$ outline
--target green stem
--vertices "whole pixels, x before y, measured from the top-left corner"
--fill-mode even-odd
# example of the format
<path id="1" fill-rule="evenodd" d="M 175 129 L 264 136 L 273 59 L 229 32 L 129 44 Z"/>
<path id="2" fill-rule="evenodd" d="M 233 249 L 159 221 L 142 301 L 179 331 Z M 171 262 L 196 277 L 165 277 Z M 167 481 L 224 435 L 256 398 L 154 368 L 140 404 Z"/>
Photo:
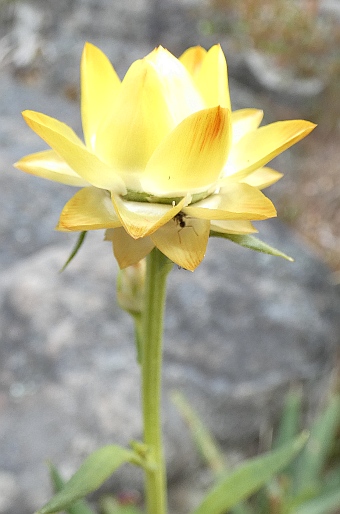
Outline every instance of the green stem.
<path id="1" fill-rule="evenodd" d="M 155 248 L 148 256 L 145 289 L 145 304 L 143 316 L 142 379 L 143 414 L 144 428 L 144 441 L 150 452 L 150 459 L 155 465 L 153 470 L 146 470 L 146 480 L 145 489 L 147 510 L 147 514 L 165 514 L 167 510 L 166 487 L 166 474 L 162 438 L 161 415 L 161 387 L 163 322 L 166 292 L 166 278 L 172 266 L 171 261 Z"/>

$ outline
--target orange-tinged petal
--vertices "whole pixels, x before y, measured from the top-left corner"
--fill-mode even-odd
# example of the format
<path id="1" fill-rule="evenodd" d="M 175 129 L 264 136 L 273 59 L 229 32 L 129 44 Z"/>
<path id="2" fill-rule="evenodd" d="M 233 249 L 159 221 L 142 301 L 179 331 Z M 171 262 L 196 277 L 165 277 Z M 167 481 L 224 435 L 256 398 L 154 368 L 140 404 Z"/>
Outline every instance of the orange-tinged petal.
<path id="1" fill-rule="evenodd" d="M 174 194 L 180 196 L 186 192 L 194 193 L 207 189 L 217 181 L 226 160 L 229 151 L 231 134 L 230 125 L 230 112 L 226 109 L 217 107 L 197 112 L 185 119 L 163 142 L 157 149 L 150 160 L 144 174 L 141 178 L 144 190 L 156 195 L 170 196 Z"/>
<path id="2" fill-rule="evenodd" d="M 201 68 L 204 59 L 207 53 L 205 49 L 200 46 L 196 46 L 188 49 L 179 57 L 179 61 L 183 64 L 193 78 L 198 73 Z"/>
<path id="3" fill-rule="evenodd" d="M 114 254 L 120 268 L 123 269 L 138 262 L 150 253 L 154 246 L 154 244 L 150 238 L 151 237 L 147 237 L 136 239 L 132 238 L 125 230 L 125 229 L 121 227 L 116 229 L 110 229 L 106 231 L 105 240 L 109 240 L 112 241 L 113 249 Z"/>
<path id="4" fill-rule="evenodd" d="M 200 264 L 204 257 L 209 236 L 210 221 L 205 220 L 183 218 L 186 226 L 182 228 L 177 219 L 173 219 L 156 231 L 150 237 L 158 249 L 177 265 L 186 269 L 192 271 Z"/>
<path id="5" fill-rule="evenodd" d="M 316 125 L 310 122 L 302 120 L 287 120 L 273 123 L 248 133 L 231 149 L 225 170 L 223 175 L 234 175 L 234 178 L 242 179 L 258 168 L 262 167 L 280 153 L 294 144 L 309 134 L 314 129 Z"/>
<path id="6" fill-rule="evenodd" d="M 115 212 L 108 192 L 94 187 L 86 187 L 77 192 L 65 205 L 60 216 L 59 222 L 56 228 L 61 231 L 76 231 L 93 230 L 105 228 L 115 228 L 121 226 L 121 222 Z"/>
<path id="7" fill-rule="evenodd" d="M 225 57 L 220 45 L 214 45 L 206 54 L 199 70 L 196 74 L 194 78 L 196 85 L 202 96 L 205 102 L 206 107 L 213 107 L 219 105 L 226 108 L 231 109 L 229 90 L 227 65 Z"/>
<path id="8" fill-rule="evenodd" d="M 52 150 L 43 151 L 28 155 L 24 157 L 14 164 L 15 167 L 25 172 L 39 177 L 69 185 L 81 187 L 89 185 L 89 183 L 72 170 L 58 154 Z"/>
<path id="9" fill-rule="evenodd" d="M 122 224 L 130 236 L 136 239 L 150 235 L 153 232 L 166 223 L 178 213 L 187 202 L 187 198 L 183 198 L 177 205 L 160 204 L 144 202 L 139 202 L 127 201 L 116 195 L 112 195 L 112 200 L 113 204 Z"/>
<path id="10" fill-rule="evenodd" d="M 166 50 L 159 48 L 142 60 L 134 62 L 127 73 L 122 83 L 117 99 L 108 119 L 101 128 L 98 135 L 98 151 L 107 161 L 123 172 L 143 171 L 153 152 L 168 133 L 188 115 L 204 107 L 203 102 L 193 84 L 190 76 L 181 63 Z"/>
<path id="11" fill-rule="evenodd" d="M 283 174 L 269 167 L 263 167 L 253 172 L 241 181 L 248 184 L 261 190 L 277 182 L 281 178 L 283 177 Z"/>
<path id="12" fill-rule="evenodd" d="M 257 233 L 258 231 L 252 224 L 249 220 L 212 220 L 210 226 L 210 230 L 221 233 L 238 234 L 244 234 Z"/>
<path id="13" fill-rule="evenodd" d="M 258 128 L 263 118 L 263 111 L 258 109 L 252 109 L 243 109 L 237 110 L 232 112 L 231 118 L 232 128 L 232 145 L 235 145 L 245 134 Z"/>
<path id="14" fill-rule="evenodd" d="M 23 116 L 27 124 L 48 144 L 55 150 L 76 173 L 91 184 L 97 187 L 111 190 L 125 194 L 126 190 L 125 186 L 121 178 L 107 165 L 103 162 L 95 155 L 88 151 L 85 146 L 72 129 L 65 124 L 44 114 L 31 111 L 24 111 Z"/>
<path id="15" fill-rule="evenodd" d="M 81 112 L 84 136 L 86 145 L 93 150 L 95 150 L 96 142 L 96 137 L 99 125 L 111 107 L 120 87 L 120 80 L 110 62 L 103 52 L 90 43 L 85 43 L 81 61 Z"/>
<path id="16" fill-rule="evenodd" d="M 230 182 L 224 190 L 222 194 L 214 194 L 201 201 L 184 208 L 184 211 L 188 215 L 202 219 L 207 219 L 212 220 L 216 219 L 227 220 L 257 220 L 264 219 L 276 216 L 276 211 L 274 206 L 268 198 L 256 188 L 251 187 L 247 184 L 237 183 Z"/>

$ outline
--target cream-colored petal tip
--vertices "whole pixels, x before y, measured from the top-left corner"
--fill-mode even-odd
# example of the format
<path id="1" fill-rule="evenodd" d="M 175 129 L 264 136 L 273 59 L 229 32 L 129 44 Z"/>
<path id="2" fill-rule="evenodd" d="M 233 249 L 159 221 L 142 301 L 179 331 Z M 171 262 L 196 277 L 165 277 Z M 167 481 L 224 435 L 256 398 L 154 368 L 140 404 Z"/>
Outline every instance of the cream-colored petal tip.
<path id="1" fill-rule="evenodd" d="M 305 130 L 309 132 L 310 132 L 316 128 L 317 126 L 318 125 L 314 123 L 309 121 L 303 120 L 299 120 L 302 125 L 305 125 Z"/>

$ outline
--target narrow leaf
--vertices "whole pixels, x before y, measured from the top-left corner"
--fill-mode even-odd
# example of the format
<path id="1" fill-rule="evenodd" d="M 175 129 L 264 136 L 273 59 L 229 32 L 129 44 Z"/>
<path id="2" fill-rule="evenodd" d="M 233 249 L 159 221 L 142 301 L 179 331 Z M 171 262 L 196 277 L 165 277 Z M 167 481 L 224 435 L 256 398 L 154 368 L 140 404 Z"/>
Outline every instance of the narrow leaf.
<path id="1" fill-rule="evenodd" d="M 217 443 L 188 403 L 183 395 L 177 391 L 172 393 L 172 400 L 182 415 L 190 430 L 197 448 L 202 457 L 214 473 L 218 475 L 222 472 L 226 470 L 226 465 L 223 458 L 221 450 L 218 447 Z"/>
<path id="2" fill-rule="evenodd" d="M 211 231 L 210 234 L 211 237 L 220 237 L 228 239 L 233 242 L 241 246 L 258 252 L 280 257 L 292 262 L 295 260 L 279 250 L 276 249 L 265 243 L 259 239 L 251 235 L 230 234 Z"/>
<path id="3" fill-rule="evenodd" d="M 301 413 L 302 395 L 301 388 L 295 388 L 290 390 L 286 396 L 279 425 L 277 434 L 273 441 L 272 450 L 275 450 L 294 440 L 298 434 Z M 265 485 L 263 489 L 257 494 L 256 501 L 257 508 L 256 512 L 270 512 L 271 508 L 270 505 L 275 505 L 279 512 L 283 509 L 283 505 L 287 499 L 287 475 L 289 476 L 293 473 L 294 465 L 297 459 L 293 459 L 286 467 L 281 469 L 280 475 L 286 475 L 285 479 L 281 480 L 275 477 Z"/>
<path id="4" fill-rule="evenodd" d="M 79 499 L 99 488 L 111 475 L 119 466 L 126 462 L 137 463 L 138 459 L 135 453 L 131 451 L 116 445 L 110 445 L 99 449 L 91 454 L 84 462 L 79 469 L 64 486 L 62 490 L 55 495 L 43 508 L 38 511 L 38 514 L 50 514 L 67 508 Z"/>
<path id="5" fill-rule="evenodd" d="M 214 473 L 217 478 L 225 471 L 227 471 L 227 466 L 222 453 L 217 442 L 202 422 L 196 413 L 189 404 L 183 394 L 175 390 L 172 394 L 172 400 L 182 415 L 190 431 L 198 451 L 203 459 Z M 230 514 L 250 514 L 251 510 L 246 504 L 240 503 L 233 508 Z"/>
<path id="6" fill-rule="evenodd" d="M 81 231 L 79 235 L 76 243 L 70 255 L 65 263 L 61 269 L 60 272 L 63 272 L 76 255 L 78 252 L 84 241 L 87 231 Z"/>
<path id="7" fill-rule="evenodd" d="M 306 433 L 302 433 L 298 438 L 275 451 L 247 461 L 239 466 L 234 472 L 223 477 L 211 491 L 207 495 L 193 514 L 223 514 L 241 501 L 245 499 L 259 489 L 275 475 L 279 471 L 288 464 L 302 448 L 308 437 Z"/>
<path id="8" fill-rule="evenodd" d="M 279 448 L 281 446 L 287 443 L 296 437 L 298 433 L 301 411 L 302 397 L 301 390 L 294 390 L 289 391 L 286 397 L 280 422 L 277 435 L 274 440 L 273 445 L 273 449 Z"/>
<path id="9" fill-rule="evenodd" d="M 319 496 L 316 498 L 295 509 L 293 514 L 330 514 L 335 512 L 339 508 L 340 504 L 340 491 L 338 487 L 336 489 L 326 495 Z"/>
<path id="10" fill-rule="evenodd" d="M 62 490 L 65 485 L 65 482 L 59 473 L 56 467 L 51 463 L 49 463 L 50 476 L 53 486 L 55 494 L 56 493 Z M 95 514 L 95 512 L 91 509 L 84 500 L 79 500 L 66 510 L 67 514 Z"/>
<path id="11" fill-rule="evenodd" d="M 314 484 L 321 479 L 322 472 L 335 441 L 336 431 L 339 425 L 340 417 L 340 395 L 334 395 L 330 400 L 326 409 L 315 422 L 310 431 L 310 438 L 298 460 L 295 473 L 296 492 L 300 492 L 307 488 L 313 487 Z"/>

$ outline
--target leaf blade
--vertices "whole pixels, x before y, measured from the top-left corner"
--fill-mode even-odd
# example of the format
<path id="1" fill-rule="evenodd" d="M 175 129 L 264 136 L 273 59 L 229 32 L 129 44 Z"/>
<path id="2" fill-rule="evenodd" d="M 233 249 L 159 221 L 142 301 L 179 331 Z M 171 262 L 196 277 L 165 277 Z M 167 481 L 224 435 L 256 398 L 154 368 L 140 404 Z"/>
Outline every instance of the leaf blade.
<path id="1" fill-rule="evenodd" d="M 78 470 L 58 493 L 45 505 L 36 514 L 51 514 L 67 508 L 81 498 L 99 488 L 112 474 L 120 465 L 127 462 L 136 463 L 136 453 L 116 445 L 107 445 L 92 453 L 83 463 Z"/>
<path id="2" fill-rule="evenodd" d="M 299 457 L 295 470 L 295 478 L 294 482 L 297 484 L 296 491 L 298 493 L 315 485 L 320 479 L 322 471 L 326 463 L 327 458 L 331 451 L 335 438 L 340 419 L 340 395 L 338 394 L 330 398 L 329 402 L 326 408 L 314 423 L 310 431 L 310 438 L 305 448 Z"/>
<path id="3" fill-rule="evenodd" d="M 306 442 L 308 436 L 304 431 L 300 436 L 293 441 L 275 451 L 248 461 L 241 465 L 234 472 L 223 477 L 211 491 L 207 495 L 198 507 L 194 510 L 193 514 L 223 514 L 238 503 L 252 494 L 272 478 L 274 474 L 287 465 L 290 460 L 300 451 Z"/>
<path id="4" fill-rule="evenodd" d="M 85 239 L 87 232 L 88 231 L 81 231 L 79 235 L 75 245 L 70 254 L 68 258 L 62 267 L 60 271 L 61 272 L 65 271 L 65 270 L 70 263 L 76 255 L 81 247 Z"/>
<path id="5" fill-rule="evenodd" d="M 221 237 L 229 240 L 243 247 L 262 253 L 274 256 L 280 257 L 291 262 L 295 261 L 293 258 L 255 237 L 248 234 L 244 235 L 239 234 L 219 233 L 220 232 L 211 231 L 210 234 L 211 237 Z"/>
<path id="6" fill-rule="evenodd" d="M 56 493 L 62 490 L 65 485 L 65 482 L 61 476 L 57 468 L 51 463 L 49 463 L 50 478 L 52 482 L 54 491 Z M 96 514 L 87 504 L 84 500 L 79 500 L 67 509 L 67 514 Z"/>
<path id="7" fill-rule="evenodd" d="M 340 502 L 340 491 L 338 487 L 336 489 L 324 495 L 322 495 L 312 500 L 307 502 L 294 510 L 294 514 L 330 514 L 339 508 Z"/>

